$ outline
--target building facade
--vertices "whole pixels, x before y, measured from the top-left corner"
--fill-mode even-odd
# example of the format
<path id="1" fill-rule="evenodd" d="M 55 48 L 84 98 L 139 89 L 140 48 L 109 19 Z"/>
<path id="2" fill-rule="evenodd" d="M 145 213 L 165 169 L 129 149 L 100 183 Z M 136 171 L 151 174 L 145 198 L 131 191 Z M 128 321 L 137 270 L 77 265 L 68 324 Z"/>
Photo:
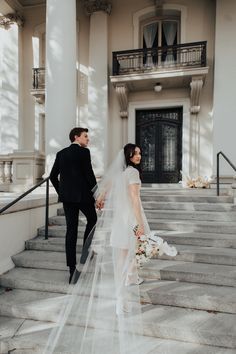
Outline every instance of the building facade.
<path id="1" fill-rule="evenodd" d="M 136 142 L 142 147 L 144 183 L 177 183 L 188 176 L 214 178 L 216 171 L 215 161 L 217 152 L 222 151 L 236 165 L 236 153 L 234 148 L 235 108 L 234 82 L 236 78 L 235 56 L 236 4 L 234 0 L 99 0 L 0 0 L 0 7 L 0 155 L 0 175 L 2 190 L 18 185 L 33 184 L 49 171 L 57 151 L 69 144 L 68 135 L 73 126 L 85 126 L 89 128 L 91 141 L 90 148 L 96 175 L 100 177 L 119 149 L 127 142 Z M 222 177 L 234 176 L 232 168 L 222 162 L 220 172 Z"/>

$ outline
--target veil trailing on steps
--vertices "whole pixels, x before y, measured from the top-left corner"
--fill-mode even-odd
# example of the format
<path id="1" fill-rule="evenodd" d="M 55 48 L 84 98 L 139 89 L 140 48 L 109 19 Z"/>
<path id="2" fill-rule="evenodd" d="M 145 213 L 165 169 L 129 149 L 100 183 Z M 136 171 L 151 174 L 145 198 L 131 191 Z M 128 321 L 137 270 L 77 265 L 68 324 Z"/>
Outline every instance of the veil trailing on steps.
<path id="1" fill-rule="evenodd" d="M 135 259 L 136 245 L 136 240 L 133 230 L 134 213 L 128 193 L 125 172 L 126 167 L 123 148 L 122 149 L 99 184 L 95 196 L 103 194 L 105 198 L 105 204 L 97 222 L 92 241 L 88 239 L 87 244 L 91 244 L 88 257 L 82 268 L 78 282 L 74 285 L 69 287 L 68 293 L 63 299 L 59 318 L 49 337 L 44 354 L 144 354 L 152 350 L 152 345 L 148 338 L 144 336 L 138 280 L 138 272 Z"/>
<path id="2" fill-rule="evenodd" d="M 125 168 L 124 150 L 122 149 L 99 184 L 95 194 L 105 194 L 105 204 L 97 223 L 87 260 L 83 266 L 78 282 L 69 288 L 68 294 L 61 305 L 61 312 L 57 324 L 50 334 L 44 354 L 54 353 L 61 354 L 103 354 L 107 353 L 118 354 L 146 353 L 142 350 L 143 334 L 139 286 L 130 282 L 126 275 L 132 273 L 132 279 L 136 280 L 138 276 L 135 261 L 135 238 L 134 233 L 128 236 L 132 209 L 129 201 L 123 172 Z M 114 246 L 111 241 L 113 236 L 120 234 L 123 240 L 125 234 L 128 241 L 125 248 Z"/>

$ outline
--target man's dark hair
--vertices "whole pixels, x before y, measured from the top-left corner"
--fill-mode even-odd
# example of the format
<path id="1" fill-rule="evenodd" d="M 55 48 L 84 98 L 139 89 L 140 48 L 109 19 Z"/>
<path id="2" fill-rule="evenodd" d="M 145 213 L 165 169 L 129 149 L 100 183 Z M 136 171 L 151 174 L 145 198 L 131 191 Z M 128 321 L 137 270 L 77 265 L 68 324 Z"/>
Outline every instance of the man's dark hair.
<path id="1" fill-rule="evenodd" d="M 74 142 L 75 138 L 75 136 L 79 136 L 84 132 L 88 132 L 88 130 L 89 129 L 80 127 L 76 127 L 74 128 L 70 131 L 69 138 L 71 142 Z"/>

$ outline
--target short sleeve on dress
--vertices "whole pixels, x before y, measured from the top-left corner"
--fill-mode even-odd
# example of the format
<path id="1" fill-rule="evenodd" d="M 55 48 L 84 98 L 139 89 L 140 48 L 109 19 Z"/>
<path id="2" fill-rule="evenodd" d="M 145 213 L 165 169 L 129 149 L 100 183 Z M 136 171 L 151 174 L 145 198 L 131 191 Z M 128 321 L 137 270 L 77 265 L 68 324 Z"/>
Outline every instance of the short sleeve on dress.
<path id="1" fill-rule="evenodd" d="M 128 184 L 141 184 L 140 175 L 139 177 L 139 172 L 136 168 L 130 167 L 129 167 L 127 172 L 128 178 Z"/>

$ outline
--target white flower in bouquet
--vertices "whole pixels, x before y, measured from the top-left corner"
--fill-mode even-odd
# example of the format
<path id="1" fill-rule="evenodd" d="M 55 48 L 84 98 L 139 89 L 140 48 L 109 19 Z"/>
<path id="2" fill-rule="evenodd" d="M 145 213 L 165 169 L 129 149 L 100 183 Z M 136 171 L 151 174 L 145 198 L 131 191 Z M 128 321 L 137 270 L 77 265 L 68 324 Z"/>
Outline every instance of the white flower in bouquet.
<path id="1" fill-rule="evenodd" d="M 146 235 L 143 235 L 138 238 L 137 238 L 136 257 L 137 264 L 140 268 L 141 267 L 143 263 L 147 262 L 147 261 L 158 253 L 158 246 L 151 243 Z"/>

